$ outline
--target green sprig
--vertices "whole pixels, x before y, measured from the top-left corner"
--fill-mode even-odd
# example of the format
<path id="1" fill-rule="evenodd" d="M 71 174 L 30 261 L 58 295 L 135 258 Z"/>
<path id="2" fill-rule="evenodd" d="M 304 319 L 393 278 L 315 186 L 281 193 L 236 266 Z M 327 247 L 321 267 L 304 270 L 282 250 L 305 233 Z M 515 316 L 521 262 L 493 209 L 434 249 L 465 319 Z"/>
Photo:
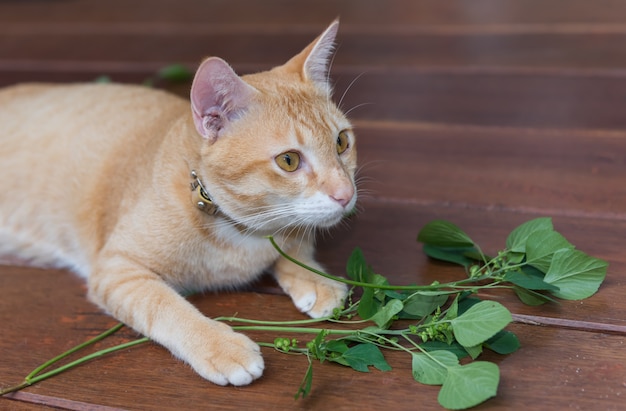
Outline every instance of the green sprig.
<path id="1" fill-rule="evenodd" d="M 120 330 L 125 324 L 119 323 L 90 340 L 78 345 L 46 362 L 36 368 L 24 378 L 23 382 L 17 385 L 5 388 L 0 390 L 0 396 L 15 392 L 52 377 L 91 360 L 113 352 L 132 347 L 150 341 L 146 336 L 142 338 L 105 349 L 94 352 L 62 366 L 53 369 L 47 372 L 42 372 L 46 369 L 49 368 L 61 360 L 98 342 Z"/>

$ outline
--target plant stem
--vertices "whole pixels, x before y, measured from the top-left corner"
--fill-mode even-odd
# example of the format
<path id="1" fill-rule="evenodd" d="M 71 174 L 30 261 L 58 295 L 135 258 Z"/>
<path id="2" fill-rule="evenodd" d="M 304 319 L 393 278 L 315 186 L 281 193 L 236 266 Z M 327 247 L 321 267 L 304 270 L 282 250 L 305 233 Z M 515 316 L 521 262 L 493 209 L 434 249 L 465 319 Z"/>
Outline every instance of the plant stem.
<path id="1" fill-rule="evenodd" d="M 294 326 L 301 325 L 314 324 L 330 320 L 330 317 L 316 318 L 307 319 L 303 320 L 283 321 L 267 321 L 250 319 L 235 317 L 216 317 L 212 319 L 216 321 L 226 322 L 230 322 L 250 324 L 273 326 Z"/>
<path id="2" fill-rule="evenodd" d="M 56 375 L 73 367 L 81 364 L 93 359 L 110 353 L 132 347 L 150 341 L 148 337 L 143 337 L 136 340 L 121 344 L 89 354 L 65 365 L 48 372 L 33 377 L 27 382 L 33 384 Z"/>
<path id="3" fill-rule="evenodd" d="M 44 363 L 35 369 L 25 377 L 25 381 L 27 382 L 40 373 L 45 369 L 64 358 L 72 354 L 113 334 L 124 326 L 123 322 L 118 324 L 97 336 L 92 339 L 80 344 Z"/>
<path id="4" fill-rule="evenodd" d="M 347 323 L 359 323 L 364 321 L 347 321 L 337 320 L 336 317 L 339 318 L 355 312 L 358 306 L 358 302 L 353 304 L 339 312 L 337 316 L 333 315 L 319 318 L 310 318 L 303 320 L 277 321 L 266 321 L 242 318 L 234 316 L 228 317 L 224 316 L 220 317 L 214 317 L 213 320 L 217 321 L 265 325 L 278 326 L 292 326 L 313 324 L 326 322 Z"/>
<path id="5" fill-rule="evenodd" d="M 14 392 L 19 391 L 31 385 L 33 383 L 24 381 L 23 383 L 0 390 L 0 396 Z"/>
<path id="6" fill-rule="evenodd" d="M 86 342 L 76 346 L 56 357 L 46 362 L 27 375 L 22 383 L 17 385 L 0 390 L 0 396 L 17 391 L 59 374 L 69 369 L 93 359 L 115 351 L 126 349 L 149 341 L 149 338 L 145 337 L 98 351 L 80 358 L 67 364 L 41 374 L 42 371 L 62 359 L 80 350 L 105 338 L 118 331 L 125 324 L 119 323 L 103 333 Z"/>
<path id="7" fill-rule="evenodd" d="M 309 266 L 299 261 L 285 253 L 277 244 L 272 236 L 268 236 L 268 238 L 275 249 L 282 257 L 307 270 L 326 278 L 342 283 L 358 287 L 378 289 L 381 290 L 397 290 L 420 291 L 439 291 L 446 288 L 469 289 L 474 288 L 469 286 L 461 287 L 456 286 L 462 282 L 453 282 L 444 284 L 428 285 L 424 286 L 408 285 L 403 286 L 397 285 L 374 284 L 352 280 L 332 275 Z M 462 280 L 463 282 L 467 282 L 469 280 Z M 450 293 L 454 293 L 454 291 L 450 291 Z"/>
<path id="8" fill-rule="evenodd" d="M 256 325 L 252 326 L 233 326 L 232 329 L 236 331 L 272 331 L 288 333 L 299 333 L 318 334 L 323 331 L 327 331 L 331 335 L 348 335 L 353 334 L 359 332 L 354 330 L 344 330 L 320 328 L 296 327 L 290 327 L 267 325 Z"/>

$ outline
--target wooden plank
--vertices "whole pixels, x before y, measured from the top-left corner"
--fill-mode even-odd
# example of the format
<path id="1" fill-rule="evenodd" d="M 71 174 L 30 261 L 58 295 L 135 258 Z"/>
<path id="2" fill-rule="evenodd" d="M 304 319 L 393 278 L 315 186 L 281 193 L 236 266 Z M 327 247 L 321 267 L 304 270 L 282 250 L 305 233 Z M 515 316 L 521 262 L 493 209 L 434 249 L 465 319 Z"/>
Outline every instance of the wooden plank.
<path id="1" fill-rule="evenodd" d="M 513 74 L 497 72 L 468 72 L 390 69 L 383 72 L 373 72 L 363 75 L 347 94 L 343 102 L 345 108 L 360 107 L 350 112 L 353 118 L 381 121 L 408 121 L 507 127 L 606 129 L 626 129 L 626 121 L 621 112 L 621 102 L 626 94 L 626 83 L 620 77 L 605 76 L 589 77 L 576 75 L 568 76 L 553 74 Z M 345 90 L 357 74 L 336 73 L 339 90 Z"/>
<path id="2" fill-rule="evenodd" d="M 235 10 L 227 3 L 191 1 L 184 7 L 163 1 L 159 5 L 143 0 L 130 4 L 113 1 L 110 7 L 95 8 L 86 4 L 48 3 L 2 3 L 0 9 L 0 69 L 4 71 L 38 61 L 42 71 L 46 62 L 68 61 L 76 64 L 87 61 L 103 63 L 119 61 L 161 65 L 170 62 L 183 62 L 193 66 L 206 54 L 222 56 L 237 65 L 268 67 L 281 62 L 303 47 L 338 14 L 346 14 L 339 39 L 340 51 L 336 60 L 337 65 L 385 67 L 502 67 L 517 70 L 522 68 L 574 70 L 621 69 L 626 58 L 622 45 L 626 34 L 626 24 L 597 25 L 593 22 L 623 21 L 626 12 L 623 6 L 612 1 L 605 1 L 612 12 L 597 6 L 592 12 L 562 0 L 540 5 L 543 13 L 536 13 L 537 1 L 525 2 L 484 0 L 475 2 L 468 8 L 459 3 L 418 2 L 396 1 L 389 3 L 370 2 L 365 5 L 357 1 L 288 4 L 246 4 L 245 11 Z M 291 13 L 296 13 L 300 18 L 295 22 Z"/>
<path id="3" fill-rule="evenodd" d="M 253 27 L 260 25 L 294 26 L 326 24 L 331 19 L 338 16 L 353 24 L 359 24 L 370 28 L 381 27 L 391 30 L 399 26 L 432 25 L 464 25 L 479 26 L 500 24 L 509 26 L 533 24 L 579 24 L 584 23 L 623 24 L 626 13 L 626 5 L 619 0 L 596 0 L 591 8 L 586 0 L 556 0 L 548 2 L 541 0 L 474 0 L 470 3 L 458 2 L 443 2 L 439 0 L 392 0 L 383 2 L 373 1 L 347 0 L 340 2 L 329 0 L 321 0 L 313 2 L 286 2 L 279 0 L 271 0 L 263 2 L 245 1 L 215 1 L 208 3 L 202 0 L 187 0 L 183 6 L 177 0 L 163 0 L 156 2 L 145 0 L 136 0 L 131 3 L 120 0 L 109 0 L 106 6 L 95 6 L 87 2 L 3 2 L 0 22 L 14 22 L 17 18 L 44 24 L 51 21 L 68 22 L 100 22 L 110 24 L 129 22 L 138 23 L 149 21 L 172 22 L 209 25 L 238 24 Z"/>
<path id="4" fill-rule="evenodd" d="M 299 51 L 319 33 L 292 33 L 288 30 L 253 33 L 237 29 L 214 31 L 209 27 L 191 31 L 187 25 L 175 30 L 150 27 L 143 31 L 132 25 L 126 27 L 104 26 L 101 30 L 71 26 L 49 27 L 31 27 L 22 23 L 0 26 L 0 69 L 7 70 L 20 64 L 37 61 L 41 70 L 62 61 L 72 62 L 79 67 L 91 64 L 117 62 L 132 63 L 136 66 L 164 64 L 176 62 L 194 65 L 207 55 L 220 56 L 236 66 L 245 67 L 253 65 L 267 68 L 281 63 Z M 466 67 L 474 71 L 491 68 L 516 72 L 523 71 L 538 72 L 555 71 L 590 73 L 623 73 L 626 55 L 622 45 L 626 39 L 626 33 L 518 33 L 512 34 L 436 33 L 382 33 L 354 32 L 342 26 L 338 40 L 338 52 L 333 64 L 337 67 L 354 65 L 353 69 L 420 68 L 440 69 Z"/>
<path id="5" fill-rule="evenodd" d="M 380 198 L 387 201 L 411 201 L 422 204 L 435 203 L 471 208 L 505 209 L 518 212 L 542 213 L 549 215 L 593 216 L 601 218 L 626 220 L 626 187 L 623 180 L 626 175 L 626 134 L 622 132 L 607 132 L 454 126 L 430 124 L 400 124 L 356 121 L 356 125 L 362 183 L 365 197 Z"/>

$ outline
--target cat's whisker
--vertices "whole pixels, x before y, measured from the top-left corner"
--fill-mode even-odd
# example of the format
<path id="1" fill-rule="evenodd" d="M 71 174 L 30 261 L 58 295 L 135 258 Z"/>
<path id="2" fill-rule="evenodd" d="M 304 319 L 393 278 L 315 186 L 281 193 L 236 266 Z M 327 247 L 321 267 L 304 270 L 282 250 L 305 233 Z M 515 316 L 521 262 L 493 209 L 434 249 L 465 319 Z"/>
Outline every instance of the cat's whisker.
<path id="1" fill-rule="evenodd" d="M 365 211 L 363 204 L 357 204 L 354 209 L 353 212 L 353 214 L 357 216 Z M 371 198 L 370 196 L 366 194 L 366 195 L 362 196 L 366 199 Z"/>
<path id="2" fill-rule="evenodd" d="M 362 184 L 367 183 L 375 182 L 377 180 L 367 173 L 366 175 L 366 169 L 370 169 L 383 163 L 384 162 L 378 161 L 370 161 L 366 163 L 361 165 L 357 169 L 355 173 L 354 179 L 357 186 L 359 189 Z"/>
<path id="3" fill-rule="evenodd" d="M 351 88 L 365 73 L 366 72 L 361 72 L 363 73 L 358 74 L 349 84 L 344 91 L 337 105 L 341 110 L 342 107 L 342 103 L 348 92 Z"/>
<path id="4" fill-rule="evenodd" d="M 256 219 L 262 219 L 264 220 L 268 217 L 293 210 L 293 204 L 284 204 L 282 205 L 272 205 L 258 206 L 254 208 L 254 212 L 250 213 L 248 207 L 240 207 L 234 211 L 238 214 L 244 214 L 240 218 L 243 220 L 249 220 L 253 221 Z"/>
<path id="5" fill-rule="evenodd" d="M 362 199 L 362 194 L 367 193 L 373 193 L 377 190 L 372 189 L 377 180 L 372 177 L 368 176 L 362 176 L 355 180 L 357 184 L 357 193 L 358 199 Z"/>
<path id="6" fill-rule="evenodd" d="M 359 104 L 344 112 L 344 115 L 347 116 L 353 111 L 364 106 L 371 105 L 375 104 L 371 102 L 365 102 L 367 103 L 363 103 Z"/>
<path id="7" fill-rule="evenodd" d="M 279 220 L 287 216 L 291 216 L 293 213 L 293 206 L 289 204 L 280 208 L 278 207 L 267 211 L 246 216 L 244 219 L 248 224 L 247 225 L 254 226 L 257 221 L 261 222 L 264 226 Z"/>
<path id="8" fill-rule="evenodd" d="M 363 189 L 364 190 L 359 190 L 359 195 L 360 199 L 364 201 L 368 200 L 372 200 L 376 198 L 375 193 L 375 192 L 371 190 Z M 362 208 L 362 204 L 357 204 L 356 207 L 358 211 Z"/>
<path id="9" fill-rule="evenodd" d="M 315 236 L 315 232 L 313 227 L 311 225 L 307 225 L 306 227 L 305 225 L 304 231 L 300 239 L 298 246 L 299 251 L 302 247 L 304 242 L 310 243 L 314 241 Z"/>
<path id="10" fill-rule="evenodd" d="M 362 188 L 363 188 L 363 185 L 377 181 L 374 177 L 370 176 L 360 176 L 354 179 L 354 180 L 357 187 L 357 191 Z"/>
<path id="11" fill-rule="evenodd" d="M 385 161 L 381 160 L 369 160 L 365 162 L 361 162 L 357 168 L 355 175 L 359 175 L 365 171 L 385 164 Z"/>
<path id="12" fill-rule="evenodd" d="M 267 211 L 246 216 L 240 222 L 246 226 L 244 233 L 247 238 L 258 231 L 265 231 L 274 223 L 287 219 L 293 219 L 295 213 L 292 205 L 287 205 L 280 207 L 276 207 Z M 301 217 L 278 230 L 276 232 L 284 231 L 290 228 L 290 232 L 286 235 L 291 235 L 293 231 L 299 228 L 305 219 Z"/>

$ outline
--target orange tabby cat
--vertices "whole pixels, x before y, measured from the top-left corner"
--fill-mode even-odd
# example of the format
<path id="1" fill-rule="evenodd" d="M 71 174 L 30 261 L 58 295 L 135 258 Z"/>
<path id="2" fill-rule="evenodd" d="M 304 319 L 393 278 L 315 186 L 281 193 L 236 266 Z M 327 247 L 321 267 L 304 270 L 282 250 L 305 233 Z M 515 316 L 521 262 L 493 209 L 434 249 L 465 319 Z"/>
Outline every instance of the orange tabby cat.
<path id="1" fill-rule="evenodd" d="M 279 283 L 300 310 L 314 317 L 326 316 L 342 303 L 347 291 L 343 285 L 324 279 L 280 258 L 265 236 L 271 233 L 288 253 L 310 265 L 320 267 L 313 258 L 314 228 L 334 226 L 356 203 L 354 175 L 356 164 L 355 140 L 349 122 L 330 99 L 328 67 L 338 23 L 334 21 L 322 35 L 284 65 L 265 72 L 239 77 L 221 58 L 208 58 L 198 68 L 191 90 L 191 102 L 169 94 L 138 86 L 93 84 L 75 85 L 20 85 L 0 91 L 0 193 L 0 255 L 5 263 L 16 258 L 32 265 L 70 268 L 87 278 L 89 298 L 119 320 L 168 348 L 174 355 L 189 363 L 201 376 L 217 384 L 246 385 L 262 374 L 264 363 L 258 345 L 226 325 L 207 318 L 181 296 L 180 291 L 233 287 L 250 281 L 267 269 L 272 269 Z"/>

